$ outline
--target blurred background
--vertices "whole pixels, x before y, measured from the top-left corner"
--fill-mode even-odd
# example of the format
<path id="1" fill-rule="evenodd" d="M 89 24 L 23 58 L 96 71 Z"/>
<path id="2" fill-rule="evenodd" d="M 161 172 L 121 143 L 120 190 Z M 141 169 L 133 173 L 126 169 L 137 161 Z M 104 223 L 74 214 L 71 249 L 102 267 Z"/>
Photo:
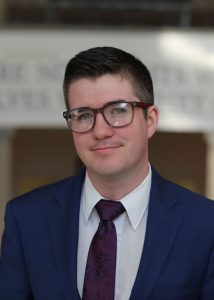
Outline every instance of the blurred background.
<path id="1" fill-rule="evenodd" d="M 3 218 L 5 206 L 8 200 L 36 187 L 77 173 L 81 165 L 73 147 L 71 135 L 62 117 L 64 106 L 62 90 L 63 73 L 67 62 L 71 57 L 80 51 L 91 47 L 108 45 L 118 47 L 130 52 L 142 59 L 151 71 L 154 82 L 156 103 L 160 110 L 160 119 L 159 130 L 150 143 L 150 161 L 164 176 L 194 191 L 214 199 L 214 95 L 213 91 L 214 79 L 214 0 L 55 0 L 0 0 L 0 175 L 0 236 L 3 229 Z"/>

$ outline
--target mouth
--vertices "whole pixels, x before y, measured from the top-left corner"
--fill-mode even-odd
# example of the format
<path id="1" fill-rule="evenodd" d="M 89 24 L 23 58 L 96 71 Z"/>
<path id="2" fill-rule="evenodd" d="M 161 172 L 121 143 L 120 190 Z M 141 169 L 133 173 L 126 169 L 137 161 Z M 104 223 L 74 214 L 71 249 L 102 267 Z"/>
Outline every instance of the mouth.
<path id="1" fill-rule="evenodd" d="M 121 147 L 123 145 L 105 145 L 101 146 L 96 146 L 92 148 L 92 151 L 97 153 L 104 154 L 110 153 L 117 149 Z"/>

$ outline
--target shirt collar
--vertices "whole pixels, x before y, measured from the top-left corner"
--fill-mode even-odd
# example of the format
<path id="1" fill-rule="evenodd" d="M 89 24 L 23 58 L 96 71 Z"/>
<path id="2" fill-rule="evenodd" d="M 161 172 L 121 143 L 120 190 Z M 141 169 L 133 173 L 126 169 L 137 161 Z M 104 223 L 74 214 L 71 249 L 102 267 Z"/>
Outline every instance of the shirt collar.
<path id="1" fill-rule="evenodd" d="M 134 230 L 137 228 L 140 222 L 148 208 L 150 192 L 151 188 L 151 168 L 149 164 L 149 171 L 147 175 L 141 184 L 139 185 L 131 192 L 123 198 L 122 197 L 121 202 L 125 208 L 131 224 Z"/>
<path id="2" fill-rule="evenodd" d="M 132 191 L 120 200 L 126 210 L 128 217 L 133 228 L 135 230 L 138 226 L 141 220 L 147 209 L 148 205 L 151 186 L 151 168 L 149 164 L 149 171 L 146 177 L 140 185 L 139 185 Z M 93 209 L 99 200 L 103 198 L 101 194 L 96 190 L 89 178 L 86 171 L 86 175 L 83 190 L 82 198 L 83 210 L 83 214 L 86 222 L 88 222 Z"/>
<path id="3" fill-rule="evenodd" d="M 97 191 L 90 180 L 86 170 L 85 182 L 84 182 L 82 198 L 83 204 L 83 214 L 86 222 L 88 222 L 88 221 L 93 209 L 95 206 L 99 201 L 99 200 L 103 198 L 101 194 Z"/>

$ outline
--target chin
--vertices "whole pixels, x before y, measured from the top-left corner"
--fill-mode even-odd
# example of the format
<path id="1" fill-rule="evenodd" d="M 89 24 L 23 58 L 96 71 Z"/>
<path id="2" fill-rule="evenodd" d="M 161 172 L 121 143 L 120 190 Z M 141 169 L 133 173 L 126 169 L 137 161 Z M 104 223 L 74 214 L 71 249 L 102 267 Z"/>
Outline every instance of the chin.
<path id="1" fill-rule="evenodd" d="M 114 179 L 119 178 L 122 173 L 123 175 L 123 170 L 121 169 L 111 168 L 107 167 L 109 168 L 103 168 L 96 170 L 94 171 L 96 172 L 91 171 L 94 173 L 96 173 L 99 177 L 103 178 L 102 177 L 106 179 L 112 179 L 110 180 Z"/>

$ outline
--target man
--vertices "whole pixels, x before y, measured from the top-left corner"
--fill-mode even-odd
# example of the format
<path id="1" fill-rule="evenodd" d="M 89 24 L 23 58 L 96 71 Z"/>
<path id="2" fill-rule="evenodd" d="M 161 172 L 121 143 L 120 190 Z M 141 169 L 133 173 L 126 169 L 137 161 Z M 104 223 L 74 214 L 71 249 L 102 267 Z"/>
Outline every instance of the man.
<path id="1" fill-rule="evenodd" d="M 178 186 L 162 178 L 148 163 L 148 141 L 156 131 L 158 120 L 158 110 L 154 103 L 152 80 L 148 70 L 139 60 L 130 54 L 112 47 L 97 47 L 80 53 L 70 60 L 66 68 L 63 88 L 67 110 L 64 115 L 71 130 L 76 150 L 85 167 L 78 175 L 46 187 L 42 187 L 9 202 L 7 206 L 0 264 L 0 300 L 74 300 L 81 299 L 132 300 L 214 300 L 214 202 Z M 102 220 L 99 205 L 100 201 L 104 207 L 104 215 L 110 206 L 117 204 L 123 209 L 111 220 Z M 96 233 L 100 223 L 103 231 L 96 240 Z M 96 256 L 93 251 L 94 241 L 98 249 Z M 115 254 L 114 262 L 110 264 L 113 256 L 112 247 Z M 101 263 L 96 260 L 101 252 Z M 101 242 L 107 242 L 103 251 Z M 111 230 L 106 229 L 110 225 Z"/>

